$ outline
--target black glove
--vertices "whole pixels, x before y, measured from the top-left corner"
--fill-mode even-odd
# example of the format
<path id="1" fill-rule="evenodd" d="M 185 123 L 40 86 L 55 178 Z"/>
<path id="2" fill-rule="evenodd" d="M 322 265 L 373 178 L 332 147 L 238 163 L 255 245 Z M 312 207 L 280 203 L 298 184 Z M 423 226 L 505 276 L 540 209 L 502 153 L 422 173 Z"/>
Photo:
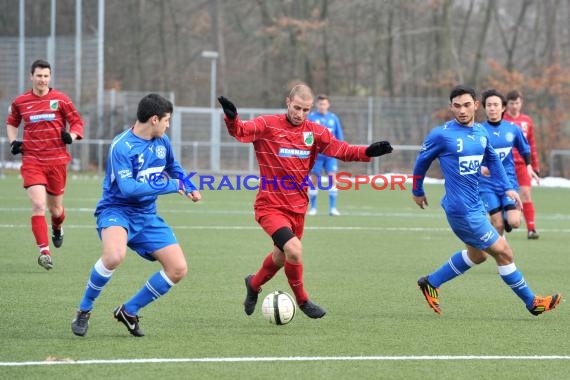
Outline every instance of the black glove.
<path id="1" fill-rule="evenodd" d="M 380 142 L 375 142 L 366 148 L 365 154 L 369 157 L 375 157 L 384 155 L 392 152 L 393 148 L 392 147 L 388 141 L 378 141 Z"/>
<path id="2" fill-rule="evenodd" d="M 15 155 L 23 153 L 23 142 L 21 141 L 16 140 L 12 141 L 10 145 L 11 147 L 11 152 L 14 156 Z"/>
<path id="3" fill-rule="evenodd" d="M 67 144 L 72 144 L 73 140 L 71 134 L 64 130 L 62 130 L 61 134 L 61 138 L 64 143 Z"/>
<path id="4" fill-rule="evenodd" d="M 223 96 L 217 97 L 219 102 L 222 107 L 225 114 L 227 118 L 232 120 L 236 118 L 237 114 L 237 110 L 235 105 L 228 99 Z"/>

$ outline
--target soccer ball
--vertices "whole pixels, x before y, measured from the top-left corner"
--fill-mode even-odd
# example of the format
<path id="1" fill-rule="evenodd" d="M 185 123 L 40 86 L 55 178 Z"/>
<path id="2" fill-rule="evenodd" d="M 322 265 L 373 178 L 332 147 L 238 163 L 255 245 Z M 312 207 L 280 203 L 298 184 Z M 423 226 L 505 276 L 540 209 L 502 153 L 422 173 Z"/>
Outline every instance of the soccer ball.
<path id="1" fill-rule="evenodd" d="M 296 311 L 296 304 L 292 297 L 288 293 L 281 291 L 274 291 L 266 296 L 262 304 L 262 314 L 271 324 L 282 325 L 289 323 L 294 318 Z"/>

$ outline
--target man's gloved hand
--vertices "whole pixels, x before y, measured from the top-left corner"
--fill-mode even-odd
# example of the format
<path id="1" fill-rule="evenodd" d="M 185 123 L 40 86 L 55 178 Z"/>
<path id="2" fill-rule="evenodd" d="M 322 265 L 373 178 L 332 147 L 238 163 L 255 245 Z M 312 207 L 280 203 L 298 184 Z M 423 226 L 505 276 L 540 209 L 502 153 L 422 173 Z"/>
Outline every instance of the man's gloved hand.
<path id="1" fill-rule="evenodd" d="M 375 157 L 380 156 L 391 153 L 393 150 L 393 148 L 388 141 L 378 141 L 380 142 L 375 142 L 366 148 L 365 154 L 369 157 Z"/>
<path id="2" fill-rule="evenodd" d="M 23 142 L 21 141 L 16 140 L 12 141 L 10 145 L 11 147 L 11 152 L 14 156 L 15 155 L 23 153 Z"/>
<path id="3" fill-rule="evenodd" d="M 61 138 L 64 143 L 67 144 L 72 144 L 73 140 L 71 134 L 64 130 L 62 130 L 61 134 Z"/>
<path id="4" fill-rule="evenodd" d="M 237 114 L 237 110 L 235 105 L 228 99 L 223 96 L 217 97 L 219 102 L 222 107 L 225 114 L 227 118 L 232 120 L 236 118 Z"/>

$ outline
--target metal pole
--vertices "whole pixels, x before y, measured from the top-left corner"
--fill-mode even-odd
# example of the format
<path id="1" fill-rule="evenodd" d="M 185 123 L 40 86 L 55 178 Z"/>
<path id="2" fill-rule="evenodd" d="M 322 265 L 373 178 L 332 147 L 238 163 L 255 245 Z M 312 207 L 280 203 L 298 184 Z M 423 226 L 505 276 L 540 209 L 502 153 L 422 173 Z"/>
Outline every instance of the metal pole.
<path id="1" fill-rule="evenodd" d="M 182 115 L 179 109 L 175 107 L 173 114 L 171 118 L 172 121 L 171 136 L 172 147 L 174 154 L 175 159 L 180 162 L 181 160 L 182 145 L 181 144 L 181 130 L 182 126 L 181 119 Z"/>
<path id="2" fill-rule="evenodd" d="M 116 89 L 112 88 L 109 93 L 109 126 L 110 130 L 112 133 L 113 136 L 114 134 L 116 129 L 116 125 L 115 114 L 117 106 L 116 103 Z"/>
<path id="3" fill-rule="evenodd" d="M 76 0 L 76 14 L 75 12 L 76 23 L 75 53 L 75 105 L 77 109 L 80 109 L 81 101 L 81 81 L 82 47 L 82 22 L 81 18 L 82 12 L 82 0 Z"/>
<path id="4" fill-rule="evenodd" d="M 211 61 L 211 65 L 210 92 L 210 106 L 213 110 L 215 107 L 215 103 L 217 72 L 216 70 L 217 66 L 217 58 L 213 58 Z"/>
<path id="5" fill-rule="evenodd" d="M 20 0 L 19 5 L 19 43 L 18 54 L 19 58 L 18 77 L 18 92 L 23 94 L 25 86 L 24 80 L 25 74 L 25 0 Z"/>
<path id="6" fill-rule="evenodd" d="M 211 131 L 210 160 L 210 169 L 217 173 L 220 169 L 220 144 L 221 140 L 220 133 L 220 119 L 215 107 L 216 93 L 216 66 L 219 55 L 218 51 L 203 51 L 201 54 L 202 57 L 211 59 L 210 92 Z"/>
<path id="7" fill-rule="evenodd" d="M 213 58 L 211 62 L 211 82 L 210 95 L 211 97 L 210 102 L 212 122 L 214 144 L 213 145 L 212 166 L 212 170 L 216 172 L 220 172 L 220 144 L 221 140 L 220 131 L 220 119 L 215 106 L 216 95 L 217 67 L 217 58 Z"/>
<path id="8" fill-rule="evenodd" d="M 103 176 L 104 174 L 103 162 L 104 158 L 103 151 L 103 140 L 99 139 L 97 141 L 97 149 L 98 165 L 97 175 L 99 176 Z"/>
<path id="9" fill-rule="evenodd" d="M 56 41 L 55 37 L 56 31 L 56 0 L 51 0 L 50 28 L 50 37 L 48 38 L 47 51 L 47 59 L 50 64 L 52 68 L 51 77 L 51 86 L 55 87 L 56 80 L 55 69 L 55 51 Z"/>
<path id="10" fill-rule="evenodd" d="M 97 49 L 98 53 L 97 55 L 98 59 L 97 88 L 97 109 L 98 131 L 104 131 L 103 119 L 104 117 L 104 38 L 105 16 L 105 0 L 98 0 L 98 34 Z"/>
<path id="11" fill-rule="evenodd" d="M 374 98 L 372 97 L 368 97 L 368 112 L 367 135 L 367 143 L 371 145 L 373 138 L 373 117 L 374 119 L 373 111 L 374 113 L 373 102 Z M 372 167 L 372 173 L 370 173 L 370 165 L 367 170 L 369 173 L 367 174 L 377 173 L 378 171 L 378 159 L 374 159 Z"/>

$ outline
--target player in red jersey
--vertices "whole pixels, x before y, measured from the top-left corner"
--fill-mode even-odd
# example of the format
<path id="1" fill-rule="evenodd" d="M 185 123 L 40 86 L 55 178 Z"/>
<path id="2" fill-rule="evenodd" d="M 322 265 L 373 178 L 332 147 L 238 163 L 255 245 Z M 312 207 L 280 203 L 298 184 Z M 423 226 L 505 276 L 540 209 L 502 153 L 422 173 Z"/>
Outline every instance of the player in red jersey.
<path id="1" fill-rule="evenodd" d="M 30 67 L 32 89 L 17 97 L 11 104 L 6 122 L 7 126 L 7 135 L 10 142 L 12 155 L 22 154 L 21 174 L 23 178 L 23 185 L 32 204 L 32 215 L 31 219 L 32 231 L 40 252 L 37 263 L 48 270 L 54 266 L 50 254 L 47 223 L 45 217 L 46 205 L 51 215 L 52 229 L 52 239 L 54 246 L 59 248 L 63 242 L 63 232 L 62 225 L 65 218 L 63 199 L 66 182 L 66 167 L 71 157 L 65 145 L 83 137 L 83 121 L 70 99 L 63 93 L 49 87 L 51 76 L 51 68 L 49 62 L 37 59 Z M 18 140 L 18 128 L 22 120 L 24 125 L 23 140 Z M 66 121 L 70 127 L 67 132 Z"/>
<path id="2" fill-rule="evenodd" d="M 326 314 L 326 310 L 310 300 L 303 283 L 302 245 L 301 240 L 303 234 L 305 214 L 308 206 L 307 188 L 312 185 L 308 174 L 319 152 L 346 161 L 356 161 L 369 162 L 371 158 L 392 152 L 391 144 L 386 141 L 376 142 L 367 147 L 351 145 L 345 142 L 337 140 L 325 126 L 305 120 L 313 105 L 314 94 L 307 85 L 296 85 L 286 99 L 287 113 L 283 114 L 261 116 L 248 121 L 240 121 L 235 104 L 223 97 L 218 98 L 225 114 L 224 118 L 229 134 L 241 142 L 253 144 L 260 170 L 260 180 L 259 189 L 254 205 L 255 219 L 272 239 L 274 246 L 255 275 L 248 275 L 245 279 L 247 293 L 244 303 L 245 314 L 251 315 L 255 308 L 262 285 L 268 281 L 283 267 L 290 286 L 295 295 L 297 303 L 302 311 L 311 318 L 321 318 Z"/>
<path id="3" fill-rule="evenodd" d="M 528 239 L 538 239 L 539 235 L 536 230 L 535 223 L 535 209 L 531 197 L 531 180 L 534 179 L 539 184 L 539 163 L 535 140 L 533 120 L 530 116 L 521 113 L 523 102 L 521 92 L 514 90 L 507 93 L 507 106 L 503 119 L 514 123 L 520 127 L 531 148 L 531 165 L 534 171 L 531 179 L 524 160 L 520 154 L 515 148 L 513 151 L 513 155 L 519 187 L 520 197 L 523 203 L 523 212 L 527 227 L 527 235 Z"/>

